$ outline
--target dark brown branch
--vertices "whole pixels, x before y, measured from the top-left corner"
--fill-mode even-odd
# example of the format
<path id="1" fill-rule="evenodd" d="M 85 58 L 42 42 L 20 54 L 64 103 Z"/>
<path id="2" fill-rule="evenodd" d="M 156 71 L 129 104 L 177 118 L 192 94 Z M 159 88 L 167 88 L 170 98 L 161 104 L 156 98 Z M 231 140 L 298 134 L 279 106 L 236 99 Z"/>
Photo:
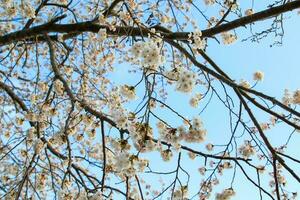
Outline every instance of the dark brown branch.
<path id="1" fill-rule="evenodd" d="M 121 27 L 117 25 L 116 30 L 112 31 L 107 26 L 95 24 L 95 20 L 72 24 L 58 24 L 48 23 L 34 27 L 29 29 L 13 32 L 0 37 L 0 46 L 6 45 L 11 43 L 28 39 L 36 37 L 40 40 L 45 40 L 43 34 L 52 32 L 59 33 L 67 33 L 73 35 L 75 34 L 73 33 L 91 32 L 97 33 L 100 28 L 106 28 L 109 35 L 116 36 L 147 36 L 147 33 L 149 33 L 149 28 L 145 27 L 133 27 L 127 26 Z M 250 24 L 254 22 L 263 20 L 282 13 L 299 8 L 300 6 L 300 1 L 293 1 L 280 6 L 275 7 L 267 9 L 249 16 L 243 17 L 227 23 L 220 25 L 216 27 L 204 30 L 202 32 L 203 37 L 211 37 L 217 34 Z M 162 36 L 166 39 L 171 40 L 181 40 L 186 41 L 189 37 L 190 32 L 162 32 L 158 30 Z"/>

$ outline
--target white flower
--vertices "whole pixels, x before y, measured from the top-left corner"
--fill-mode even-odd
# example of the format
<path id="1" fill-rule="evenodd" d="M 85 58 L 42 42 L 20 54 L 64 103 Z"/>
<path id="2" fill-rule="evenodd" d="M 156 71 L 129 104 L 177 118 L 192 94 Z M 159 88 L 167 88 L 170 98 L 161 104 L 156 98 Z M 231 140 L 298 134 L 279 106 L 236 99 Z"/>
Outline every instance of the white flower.
<path id="1" fill-rule="evenodd" d="M 215 0 L 204 0 L 205 5 L 211 5 L 215 4 Z"/>
<path id="2" fill-rule="evenodd" d="M 135 88 L 133 86 L 123 85 L 125 86 L 121 86 L 120 89 L 120 93 L 125 97 L 130 100 L 131 100 L 135 99 L 136 95 L 135 94 Z"/>
<path id="3" fill-rule="evenodd" d="M 241 80 L 239 85 L 245 88 L 250 88 L 251 86 L 249 82 L 245 80 L 241 79 L 243 80 Z"/>
<path id="4" fill-rule="evenodd" d="M 34 113 L 32 113 L 30 112 L 26 114 L 25 117 L 26 120 L 34 122 L 38 121 L 38 115 Z"/>
<path id="5" fill-rule="evenodd" d="M 202 167 L 198 169 L 198 170 L 201 175 L 205 175 L 206 169 L 205 167 Z"/>
<path id="6" fill-rule="evenodd" d="M 156 70 L 158 66 L 162 64 L 164 61 L 164 57 L 161 55 L 160 48 L 157 42 L 151 41 L 147 41 L 149 42 L 138 42 L 134 44 L 130 50 L 131 54 L 134 56 L 134 60 L 138 60 L 142 66 L 148 69 L 149 70 Z"/>
<path id="7" fill-rule="evenodd" d="M 35 144 L 35 153 L 38 154 L 45 148 L 46 144 L 40 139 L 38 139 Z"/>
<path id="8" fill-rule="evenodd" d="M 88 200 L 87 194 L 84 190 L 83 192 L 80 192 L 79 195 L 76 199 L 77 200 Z"/>
<path id="9" fill-rule="evenodd" d="M 253 14 L 254 12 L 254 10 L 252 9 L 248 9 L 245 11 L 245 15 L 248 16 Z"/>
<path id="10" fill-rule="evenodd" d="M 260 71 L 258 71 L 254 73 L 253 76 L 253 80 L 258 81 L 262 81 L 264 78 L 264 73 Z"/>
<path id="11" fill-rule="evenodd" d="M 190 99 L 189 104 L 193 107 L 195 108 L 198 107 L 198 104 L 201 99 L 202 99 L 202 95 L 199 93 L 198 92 L 195 96 Z"/>
<path id="12" fill-rule="evenodd" d="M 98 18 L 98 22 L 101 24 L 105 24 L 106 22 L 105 18 L 101 13 Z"/>
<path id="13" fill-rule="evenodd" d="M 284 92 L 284 97 L 282 99 L 283 104 L 288 105 L 289 105 L 294 101 L 292 95 L 288 89 L 285 89 Z"/>
<path id="14" fill-rule="evenodd" d="M 213 149 L 213 144 L 209 143 L 206 145 L 206 149 L 209 151 L 212 151 Z"/>
<path id="15" fill-rule="evenodd" d="M 222 32 L 221 35 L 223 43 L 223 44 L 228 45 L 226 44 L 230 44 L 236 41 L 237 38 L 236 35 L 233 34 L 228 32 Z"/>
<path id="16" fill-rule="evenodd" d="M 143 59 L 142 61 L 143 65 L 152 69 L 156 69 L 158 65 L 160 65 L 161 64 L 163 60 L 161 55 L 160 54 L 160 50 L 156 44 L 154 42 L 150 41 L 150 42 L 145 43 L 141 56 Z"/>
<path id="17" fill-rule="evenodd" d="M 17 10 L 16 6 L 10 6 L 6 8 L 8 16 L 13 17 L 15 17 L 17 14 Z"/>
<path id="18" fill-rule="evenodd" d="M 201 49 L 201 50 L 205 48 L 206 42 L 205 40 L 201 38 L 202 34 L 201 30 L 197 30 L 195 31 L 189 35 L 189 36 L 193 43 L 193 48 L 196 52 L 198 50 L 196 49 Z"/>
<path id="19" fill-rule="evenodd" d="M 26 4 L 22 4 L 23 14 L 25 17 L 30 18 L 34 18 L 36 17 L 35 12 L 35 10 L 33 6 L 28 3 L 24 3 Z"/>
<path id="20" fill-rule="evenodd" d="M 245 140 L 245 144 L 239 147 L 239 151 L 241 155 L 242 154 L 244 158 L 248 158 L 253 155 L 254 155 L 256 151 L 255 152 L 255 148 L 251 146 L 250 142 L 246 141 Z"/>
<path id="21" fill-rule="evenodd" d="M 225 5 L 229 8 L 230 6 L 232 10 L 234 10 L 238 8 L 238 3 L 237 5 L 236 1 L 232 0 L 224 0 L 224 5 Z"/>
<path id="22" fill-rule="evenodd" d="M 130 166 L 129 154 L 124 152 L 121 152 L 120 154 L 115 157 L 115 163 L 116 171 L 118 172 L 122 172 L 124 170 L 128 169 Z"/>
<path id="23" fill-rule="evenodd" d="M 197 129 L 201 129 L 203 125 L 203 123 L 199 117 L 195 117 L 193 120 L 193 128 Z"/>
<path id="24" fill-rule="evenodd" d="M 231 188 L 230 188 L 223 190 L 222 193 L 217 193 L 216 198 L 216 200 L 229 200 L 233 195 L 234 197 L 235 193 L 233 189 Z"/>
<path id="25" fill-rule="evenodd" d="M 105 28 L 100 28 L 98 32 L 98 40 L 99 42 L 103 42 L 107 37 L 107 32 Z"/>
<path id="26" fill-rule="evenodd" d="M 62 95 L 64 91 L 64 86 L 62 82 L 58 79 L 57 78 L 54 82 L 54 88 L 56 92 L 60 95 Z"/>
<path id="27" fill-rule="evenodd" d="M 173 155 L 172 151 L 169 149 L 161 151 L 161 156 L 164 161 L 170 161 Z"/>
<path id="28" fill-rule="evenodd" d="M 127 115 L 126 116 L 126 111 L 122 109 L 113 109 L 111 113 L 113 119 L 116 123 L 117 127 L 125 130 L 126 129 L 127 129 L 129 121 Z"/>
<path id="29" fill-rule="evenodd" d="M 168 82 L 171 83 L 173 81 L 177 81 L 179 78 L 179 70 L 175 68 L 169 71 L 165 72 L 165 76 L 168 78 Z"/>
<path id="30" fill-rule="evenodd" d="M 171 199 L 176 200 L 187 200 L 188 198 L 188 187 L 186 186 L 181 186 L 181 187 L 175 190 L 173 194 L 173 198 Z"/>
<path id="31" fill-rule="evenodd" d="M 183 134 L 183 137 L 186 142 L 198 142 L 196 143 L 203 142 L 205 140 L 207 132 L 203 127 L 203 124 L 200 118 L 199 119 L 198 117 L 193 119 L 192 126 L 190 128 L 188 133 Z"/>
<path id="32" fill-rule="evenodd" d="M 196 82 L 196 74 L 190 71 L 186 70 L 181 70 L 179 73 L 179 78 L 177 82 L 176 89 L 181 92 L 188 93 L 192 91 L 194 86 L 195 86 Z"/>
<path id="33" fill-rule="evenodd" d="M 296 104 L 300 104 L 300 89 L 299 89 L 295 91 L 293 95 L 293 103 Z"/>
<path id="34" fill-rule="evenodd" d="M 143 44 L 142 42 L 138 42 L 134 43 L 134 44 L 131 48 L 130 50 L 133 56 L 138 57 L 140 57 L 142 52 Z"/>

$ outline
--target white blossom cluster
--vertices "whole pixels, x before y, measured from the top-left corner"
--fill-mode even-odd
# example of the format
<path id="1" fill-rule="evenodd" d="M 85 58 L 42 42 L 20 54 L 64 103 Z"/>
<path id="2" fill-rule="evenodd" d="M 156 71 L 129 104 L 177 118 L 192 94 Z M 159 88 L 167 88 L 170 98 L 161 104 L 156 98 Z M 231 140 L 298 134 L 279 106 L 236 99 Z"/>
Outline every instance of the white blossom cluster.
<path id="1" fill-rule="evenodd" d="M 237 39 L 236 35 L 228 32 L 225 32 L 221 33 L 221 35 L 223 44 L 225 44 L 225 45 L 234 43 Z"/>
<path id="2" fill-rule="evenodd" d="M 117 109 L 112 109 L 111 112 L 111 116 L 112 118 L 115 122 L 118 128 L 126 130 L 128 128 L 129 124 L 129 122 L 127 112 L 125 109 L 119 108 Z"/>
<path id="3" fill-rule="evenodd" d="M 151 140 L 146 138 L 148 137 L 152 138 L 153 136 L 153 131 L 151 127 L 149 125 L 141 123 L 136 123 L 129 129 L 132 137 L 132 141 L 136 149 L 141 152 L 146 152 L 153 151 L 155 147 L 155 143 Z"/>
<path id="4" fill-rule="evenodd" d="M 54 81 L 54 88 L 56 92 L 60 95 L 62 95 L 64 92 L 64 87 L 63 83 L 59 80 L 58 79 Z"/>
<path id="5" fill-rule="evenodd" d="M 49 139 L 49 143 L 54 146 L 57 147 L 59 147 L 65 144 L 65 137 L 63 133 L 58 133 L 56 134 L 52 137 Z"/>
<path id="6" fill-rule="evenodd" d="M 209 5 L 208 6 L 215 4 L 216 1 L 214 0 L 204 0 L 205 5 Z"/>
<path id="7" fill-rule="evenodd" d="M 253 80 L 258 81 L 262 81 L 264 78 L 264 73 L 261 71 L 256 71 L 253 75 Z"/>
<path id="8" fill-rule="evenodd" d="M 135 60 L 138 60 L 141 65 L 149 70 L 156 70 L 158 67 L 159 66 L 164 63 L 164 57 L 161 52 L 161 45 L 157 42 L 151 40 L 147 42 L 136 42 L 132 47 L 130 51 L 134 57 Z"/>
<path id="9" fill-rule="evenodd" d="M 231 188 L 229 188 L 224 190 L 223 189 L 222 193 L 217 193 L 216 198 L 216 200 L 228 200 L 232 198 L 235 194 L 234 190 Z"/>
<path id="10" fill-rule="evenodd" d="M 177 133 L 177 130 L 176 129 L 172 129 L 167 127 L 166 126 L 163 122 L 159 121 L 157 124 L 158 131 L 160 135 L 160 138 L 165 141 L 168 141 L 168 143 L 176 145 L 179 141 L 179 137 Z"/>
<path id="11" fill-rule="evenodd" d="M 299 89 L 295 91 L 293 95 L 293 103 L 295 104 L 299 104 L 300 106 L 300 89 Z"/>
<path id="12" fill-rule="evenodd" d="M 175 190 L 173 194 L 173 198 L 171 199 L 176 200 L 188 200 L 188 187 L 186 186 L 181 186 L 181 187 Z"/>
<path id="13" fill-rule="evenodd" d="M 241 145 L 239 148 L 239 152 L 244 158 L 248 158 L 253 155 L 256 153 L 254 152 L 256 152 L 254 147 L 250 145 L 252 144 L 248 141 L 245 141 L 244 145 Z"/>
<path id="14" fill-rule="evenodd" d="M 249 82 L 247 80 L 241 79 L 239 85 L 245 88 L 250 88 L 251 86 Z"/>
<path id="15" fill-rule="evenodd" d="M 18 176 L 16 175 L 21 172 L 17 165 L 12 164 L 12 163 L 5 159 L 4 158 L 1 162 L 0 169 L 0 175 L 1 173 L 0 180 L 1 180 L 3 184 L 12 184 L 13 180 L 12 177 Z"/>
<path id="16" fill-rule="evenodd" d="M 175 81 L 178 81 L 180 73 L 179 74 L 180 70 L 181 69 L 175 68 L 166 72 L 165 73 L 165 77 L 166 77 L 169 84 L 171 84 Z"/>
<path id="17" fill-rule="evenodd" d="M 292 93 L 287 89 L 285 89 L 284 93 L 284 97 L 282 98 L 282 102 L 286 105 L 295 104 L 300 105 L 300 89 L 298 89 Z"/>
<path id="18" fill-rule="evenodd" d="M 235 0 L 224 0 L 224 4 L 229 8 L 230 6 L 232 10 L 236 10 L 237 9 L 239 5 L 238 4 Z"/>
<path id="19" fill-rule="evenodd" d="M 284 175 L 280 174 L 278 170 L 277 178 L 278 184 L 280 184 L 284 186 L 287 184 L 287 181 Z M 269 183 L 270 186 L 273 187 L 275 186 L 275 181 L 273 180 L 272 179 Z"/>
<path id="20" fill-rule="evenodd" d="M 194 107 L 194 108 L 198 107 L 199 101 L 204 97 L 199 93 L 196 94 L 191 98 L 189 102 L 190 106 Z"/>
<path id="21" fill-rule="evenodd" d="M 130 100 L 131 100 L 135 99 L 136 95 L 135 92 L 135 88 L 132 86 L 124 85 L 120 87 L 120 93 L 125 97 Z"/>
<path id="22" fill-rule="evenodd" d="M 43 150 L 44 150 L 44 149 L 46 145 L 41 139 L 38 139 L 35 144 L 35 153 L 38 154 Z"/>
<path id="23" fill-rule="evenodd" d="M 82 191 L 78 194 L 79 193 L 72 191 L 74 192 L 67 190 L 69 189 L 66 188 L 59 190 L 57 194 L 58 200 L 91 200 L 102 200 L 104 199 L 102 193 L 100 192 L 99 191 L 94 194 L 88 194 L 84 191 Z"/>
<path id="24" fill-rule="evenodd" d="M 100 28 L 98 32 L 98 37 L 97 38 L 99 42 L 103 42 L 107 37 L 107 32 L 106 28 Z"/>
<path id="25" fill-rule="evenodd" d="M 36 18 L 35 11 L 35 9 L 31 2 L 29 0 L 25 1 L 20 2 L 22 3 L 17 3 L 16 1 L 10 0 L 2 0 L 1 4 L 5 9 L 4 11 L 6 12 L 2 13 L 1 12 L 2 16 L 4 13 L 8 16 L 10 17 L 14 17 L 18 15 L 18 14 L 22 15 L 25 18 L 30 18 L 28 19 L 35 18 Z"/>
<path id="26" fill-rule="evenodd" d="M 179 77 L 177 82 L 176 83 L 176 89 L 181 92 L 186 93 L 190 93 L 193 89 L 196 83 L 196 74 L 194 72 L 187 70 L 183 69 L 179 71 Z"/>
<path id="27" fill-rule="evenodd" d="M 254 14 L 254 10 L 250 8 L 250 9 L 245 10 L 245 16 L 250 16 L 250 15 Z"/>
<path id="28" fill-rule="evenodd" d="M 197 118 L 193 118 L 192 122 L 192 126 L 190 127 L 188 132 L 187 132 L 184 130 L 180 130 L 181 134 L 184 136 L 184 140 L 187 142 L 192 143 L 196 143 L 203 142 L 206 138 L 207 131 L 203 128 L 203 123 L 199 117 L 195 117 Z"/>
<path id="29" fill-rule="evenodd" d="M 206 41 L 201 37 L 202 35 L 202 34 L 201 30 L 197 30 L 195 31 L 190 34 L 189 33 L 189 38 L 191 41 L 193 45 L 194 46 L 192 46 L 195 52 L 197 52 L 197 50 L 202 50 L 204 49 L 206 45 Z"/>
<path id="30" fill-rule="evenodd" d="M 115 162 L 114 164 L 116 172 L 120 174 L 120 176 L 126 176 L 130 177 L 134 176 L 137 172 L 143 172 L 145 168 L 148 164 L 148 161 L 145 159 L 138 158 L 137 156 L 131 155 L 129 153 L 125 152 L 121 152 L 120 154 L 115 157 Z"/>
<path id="31" fill-rule="evenodd" d="M 165 149 L 167 150 L 162 150 L 160 151 L 162 159 L 164 160 L 162 161 L 170 161 L 173 156 L 173 154 L 171 150 L 169 149 Z"/>

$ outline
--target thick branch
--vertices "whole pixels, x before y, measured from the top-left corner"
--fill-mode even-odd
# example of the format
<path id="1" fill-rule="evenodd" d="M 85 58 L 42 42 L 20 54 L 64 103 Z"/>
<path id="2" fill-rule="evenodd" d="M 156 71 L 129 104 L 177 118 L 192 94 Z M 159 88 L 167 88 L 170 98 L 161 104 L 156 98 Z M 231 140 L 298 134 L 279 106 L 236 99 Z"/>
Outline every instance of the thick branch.
<path id="1" fill-rule="evenodd" d="M 37 37 L 41 40 L 45 40 L 43 34 L 52 32 L 59 33 L 66 33 L 71 34 L 71 37 L 73 37 L 73 33 L 92 32 L 97 33 L 100 28 L 106 28 L 109 35 L 114 36 L 147 36 L 147 33 L 149 33 L 149 28 L 145 27 L 137 27 L 125 26 L 123 27 L 117 26 L 115 30 L 110 30 L 107 26 L 96 24 L 95 25 L 94 20 L 73 24 L 58 24 L 48 23 L 24 30 L 20 30 L 0 37 L 0 46 L 6 45 L 15 42 Z M 282 13 L 299 8 L 300 6 L 300 1 L 292 1 L 294 2 L 287 3 L 283 5 L 267 9 L 249 16 L 243 17 L 227 23 L 220 25 L 216 27 L 204 30 L 202 32 L 203 37 L 211 37 L 222 32 L 227 31 L 250 24 L 254 22 L 263 20 Z M 161 33 L 164 38 L 170 40 L 182 40 L 184 41 L 188 39 L 190 32 L 161 32 L 159 28 L 156 30 Z"/>

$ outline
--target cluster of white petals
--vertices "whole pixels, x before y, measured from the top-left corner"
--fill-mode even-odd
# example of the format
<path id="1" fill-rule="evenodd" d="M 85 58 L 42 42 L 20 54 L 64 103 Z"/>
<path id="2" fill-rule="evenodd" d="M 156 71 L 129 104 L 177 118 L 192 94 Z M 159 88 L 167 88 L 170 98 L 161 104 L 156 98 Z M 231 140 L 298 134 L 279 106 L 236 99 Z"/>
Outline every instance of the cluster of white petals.
<path id="1" fill-rule="evenodd" d="M 171 199 L 176 200 L 188 200 L 188 190 L 187 186 L 181 186 L 181 187 L 175 190 L 173 194 L 173 198 Z"/>
<path id="2" fill-rule="evenodd" d="M 148 161 L 145 159 L 138 158 L 137 156 L 131 155 L 129 153 L 122 151 L 119 155 L 115 156 L 115 160 L 114 164 L 116 172 L 122 177 L 122 176 L 126 176 L 131 177 L 135 175 L 135 174 L 139 172 L 143 172 L 145 168 L 148 164 Z"/>
<path id="3" fill-rule="evenodd" d="M 194 107 L 194 108 L 198 107 L 199 101 L 204 97 L 199 93 L 196 94 L 191 98 L 189 102 L 190 106 Z"/>
<path id="4" fill-rule="evenodd" d="M 199 117 L 194 117 L 192 121 L 192 125 L 189 129 L 189 131 L 184 134 L 184 139 L 186 142 L 195 143 L 203 142 L 206 138 L 207 131 L 203 127 L 203 123 Z"/>
<path id="5" fill-rule="evenodd" d="M 28 18 L 34 18 L 36 17 L 35 13 L 35 9 L 29 2 L 27 3 L 21 4 L 21 7 L 23 11 L 23 16 L 26 16 Z"/>
<path id="6" fill-rule="evenodd" d="M 216 1 L 214 0 L 204 0 L 205 5 L 211 5 L 215 4 Z"/>
<path id="7" fill-rule="evenodd" d="M 248 88 L 248 90 L 251 86 L 249 82 L 247 80 L 241 79 L 239 85 L 245 88 Z"/>
<path id="8" fill-rule="evenodd" d="M 136 95 L 135 92 L 135 88 L 132 86 L 124 85 L 120 87 L 120 93 L 125 97 L 130 100 L 131 100 L 135 99 Z"/>
<path id="9" fill-rule="evenodd" d="M 64 87 L 63 83 L 59 80 L 58 79 L 54 81 L 54 88 L 56 92 L 60 95 L 62 95 L 64 92 Z"/>
<path id="10" fill-rule="evenodd" d="M 174 82 L 178 80 L 179 78 L 180 73 L 179 73 L 181 70 L 177 68 L 175 68 L 171 70 L 165 72 L 165 74 L 164 74 L 167 79 L 168 83 L 172 84 Z"/>
<path id="11" fill-rule="evenodd" d="M 167 142 L 174 145 L 176 145 L 180 138 L 179 139 L 178 133 L 176 129 L 168 128 L 163 122 L 159 121 L 157 124 L 158 131 L 160 135 L 160 138 L 165 141 L 169 141 Z"/>
<path id="12" fill-rule="evenodd" d="M 35 144 L 35 153 L 38 154 L 43 150 L 44 150 L 44 149 L 46 145 L 41 139 L 38 139 Z"/>
<path id="13" fill-rule="evenodd" d="M 300 106 L 300 89 L 299 89 L 295 91 L 293 95 L 293 103 L 295 104 L 299 104 Z"/>
<path id="14" fill-rule="evenodd" d="M 248 141 L 245 141 L 244 145 L 241 145 L 239 148 L 239 152 L 244 158 L 248 158 L 256 153 L 256 151 L 254 147 L 250 145 L 252 144 Z"/>
<path id="15" fill-rule="evenodd" d="M 197 30 L 189 34 L 189 39 L 191 40 L 193 47 L 194 51 L 197 52 L 197 50 L 202 50 L 204 49 L 206 45 L 206 41 L 202 38 L 202 34 L 201 30 Z"/>
<path id="16" fill-rule="evenodd" d="M 162 55 L 161 48 L 161 44 L 153 40 L 151 40 L 147 42 L 136 42 L 132 47 L 130 51 L 134 57 L 135 60 L 138 60 L 141 65 L 149 70 L 155 70 L 161 65 L 164 63 L 164 56 Z"/>
<path id="17" fill-rule="evenodd" d="M 250 8 L 250 9 L 245 10 L 245 16 L 249 16 L 253 14 L 254 12 L 254 10 Z"/>
<path id="18" fill-rule="evenodd" d="M 97 38 L 99 42 L 103 42 L 107 37 L 107 33 L 106 28 L 100 28 L 98 32 L 98 37 Z"/>
<path id="19" fill-rule="evenodd" d="M 253 76 L 253 80 L 258 81 L 262 81 L 264 78 L 264 73 L 262 71 L 258 71 L 254 73 Z"/>
<path id="20" fill-rule="evenodd" d="M 228 200 L 232 198 L 235 194 L 234 190 L 231 188 L 229 188 L 224 190 L 223 189 L 222 193 L 217 193 L 216 198 L 216 200 Z"/>
<path id="21" fill-rule="evenodd" d="M 284 90 L 284 95 L 282 99 L 282 101 L 285 105 L 289 105 L 293 104 L 300 105 L 300 89 L 298 89 L 293 92 L 292 92 L 287 89 Z"/>
<path id="22" fill-rule="evenodd" d="M 237 39 L 236 35 L 229 32 L 225 32 L 221 33 L 221 35 L 223 44 L 227 45 L 230 44 L 234 43 Z"/>
<path id="23" fill-rule="evenodd" d="M 191 71 L 183 69 L 182 68 L 179 72 L 179 77 L 177 82 L 176 83 L 176 89 L 181 92 L 186 93 L 191 93 L 196 83 L 196 79 L 197 77 L 195 73 Z"/>

